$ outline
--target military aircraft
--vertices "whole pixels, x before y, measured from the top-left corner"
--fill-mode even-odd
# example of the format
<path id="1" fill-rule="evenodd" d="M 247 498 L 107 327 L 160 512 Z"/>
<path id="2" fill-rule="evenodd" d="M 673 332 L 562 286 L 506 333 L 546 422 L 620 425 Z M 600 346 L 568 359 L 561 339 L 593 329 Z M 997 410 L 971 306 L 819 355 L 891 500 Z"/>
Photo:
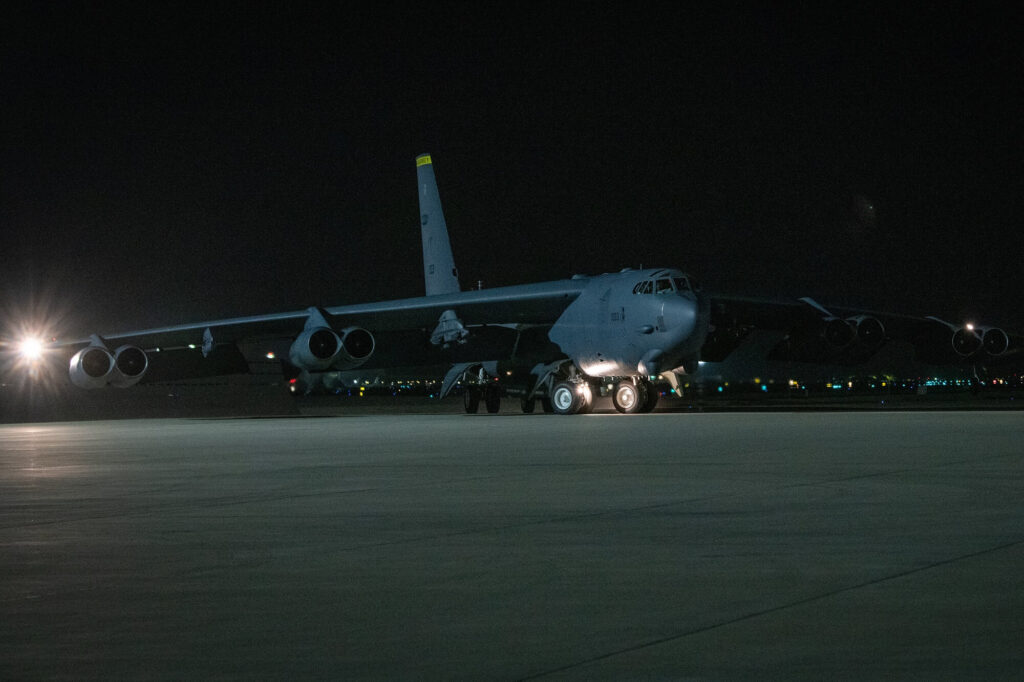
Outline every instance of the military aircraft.
<path id="1" fill-rule="evenodd" d="M 311 388 L 328 373 L 348 370 L 414 366 L 446 368 L 440 397 L 462 382 L 466 412 L 477 412 L 482 400 L 488 412 L 498 412 L 502 396 L 518 396 L 523 412 L 533 412 L 538 401 L 546 413 L 575 414 L 590 412 L 596 396 L 610 394 L 614 408 L 623 413 L 650 412 L 660 396 L 651 382 L 661 380 L 679 388 L 679 376 L 695 373 L 700 361 L 723 361 L 754 328 L 785 331 L 770 359 L 850 365 L 871 356 L 891 338 L 910 341 L 923 361 L 934 363 L 979 362 L 1019 350 L 1021 339 L 995 327 L 951 324 L 935 317 L 914 317 L 826 307 L 809 298 L 777 302 L 707 293 L 693 277 L 676 268 L 650 268 L 490 289 L 461 290 L 430 154 L 416 157 L 424 270 L 425 296 L 245 317 L 102 335 L 49 345 L 69 352 L 69 379 L 80 388 L 128 387 L 140 382 L 251 371 L 256 364 L 275 363 L 295 376 L 300 386 Z"/>

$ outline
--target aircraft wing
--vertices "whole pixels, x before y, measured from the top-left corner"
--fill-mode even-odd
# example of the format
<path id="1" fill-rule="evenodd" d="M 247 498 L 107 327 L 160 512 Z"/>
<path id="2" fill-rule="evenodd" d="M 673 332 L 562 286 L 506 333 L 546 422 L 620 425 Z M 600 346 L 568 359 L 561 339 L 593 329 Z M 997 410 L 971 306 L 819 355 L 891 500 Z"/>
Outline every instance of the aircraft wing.
<path id="1" fill-rule="evenodd" d="M 823 305 L 812 299 L 770 300 L 726 294 L 710 295 L 711 331 L 702 353 L 703 359 L 714 362 L 723 360 L 754 329 L 763 329 L 784 332 L 786 337 L 773 351 L 770 359 L 811 362 L 855 363 L 871 355 L 887 341 L 898 340 L 910 343 L 920 361 L 936 364 L 970 362 L 1000 363 L 1020 354 L 1024 348 L 1024 337 L 1009 334 L 999 328 L 960 322 L 949 322 L 933 316 L 914 316 L 838 306 Z"/>
<path id="2" fill-rule="evenodd" d="M 216 345 L 257 337 L 294 336 L 303 329 L 313 310 L 319 311 L 333 328 L 355 326 L 367 328 L 371 333 L 417 329 L 432 330 L 446 311 L 453 310 L 465 325 L 551 324 L 579 294 L 583 286 L 572 279 L 543 285 L 527 285 L 461 292 L 445 295 L 412 298 L 226 319 L 99 335 L 109 345 L 131 344 L 147 350 L 202 346 L 207 329 Z M 90 337 L 55 343 L 55 347 L 76 347 L 88 345 L 94 340 Z"/>
<path id="3" fill-rule="evenodd" d="M 447 294 L 216 320 L 93 336 L 52 343 L 50 347 L 71 358 L 72 381 L 83 387 L 99 387 L 108 381 L 114 385 L 193 378 L 239 373 L 280 373 L 285 357 L 294 362 L 290 352 L 300 336 L 306 353 L 315 352 L 309 344 L 318 329 L 328 328 L 334 335 L 337 352 L 353 351 L 345 361 L 317 364 L 318 360 L 307 355 L 297 363 L 306 370 L 363 366 L 369 367 L 435 364 L 443 360 L 428 349 L 449 340 L 441 333 L 431 342 L 431 335 L 442 329 L 459 331 L 471 327 L 501 328 L 552 324 L 585 286 L 578 279 L 555 282 Z M 111 366 L 123 367 L 127 377 L 119 383 L 109 379 Z M 478 329 L 471 337 L 485 343 L 494 336 Z M 349 345 L 349 340 L 362 338 L 359 355 Z"/>

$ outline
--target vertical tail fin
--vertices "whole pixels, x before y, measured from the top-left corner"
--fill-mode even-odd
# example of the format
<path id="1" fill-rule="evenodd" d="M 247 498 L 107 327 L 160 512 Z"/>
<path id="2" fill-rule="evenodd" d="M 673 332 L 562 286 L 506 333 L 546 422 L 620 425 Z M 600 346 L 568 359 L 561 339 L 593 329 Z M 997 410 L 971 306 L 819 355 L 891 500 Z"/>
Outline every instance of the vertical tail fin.
<path id="1" fill-rule="evenodd" d="M 455 266 L 430 154 L 423 154 L 416 158 L 417 173 L 421 219 L 425 287 L 427 296 L 452 293 L 460 291 L 457 270 Z"/>

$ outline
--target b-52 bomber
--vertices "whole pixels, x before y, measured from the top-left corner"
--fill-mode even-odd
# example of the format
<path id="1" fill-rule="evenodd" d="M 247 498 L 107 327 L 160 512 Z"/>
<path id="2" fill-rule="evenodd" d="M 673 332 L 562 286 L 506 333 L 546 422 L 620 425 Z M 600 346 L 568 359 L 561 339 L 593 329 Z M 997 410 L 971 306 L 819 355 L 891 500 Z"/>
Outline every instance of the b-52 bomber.
<path id="1" fill-rule="evenodd" d="M 69 354 L 69 380 L 82 389 L 125 388 L 141 382 L 248 371 L 254 359 L 252 349 L 259 348 L 260 359 L 273 356 L 304 387 L 314 386 L 327 373 L 349 370 L 417 366 L 446 368 L 440 397 L 462 383 L 466 412 L 477 412 L 482 401 L 488 412 L 497 412 L 503 396 L 518 396 L 524 412 L 533 412 L 538 402 L 544 411 L 567 415 L 590 412 L 596 395 L 609 393 L 616 410 L 623 413 L 650 412 L 659 398 L 652 382 L 661 380 L 679 388 L 679 377 L 696 372 L 699 361 L 722 362 L 755 328 L 785 331 L 784 339 L 772 351 L 769 359 L 849 365 L 870 357 L 892 338 L 911 342 L 920 360 L 931 363 L 976 363 L 1017 351 L 1021 340 L 996 327 L 951 324 L 935 317 L 914 317 L 826 307 L 810 298 L 776 302 L 709 293 L 689 274 L 677 268 L 624 269 L 620 272 L 490 289 L 461 289 L 430 155 L 416 157 L 425 288 L 425 296 L 219 320 L 108 334 L 50 345 Z"/>

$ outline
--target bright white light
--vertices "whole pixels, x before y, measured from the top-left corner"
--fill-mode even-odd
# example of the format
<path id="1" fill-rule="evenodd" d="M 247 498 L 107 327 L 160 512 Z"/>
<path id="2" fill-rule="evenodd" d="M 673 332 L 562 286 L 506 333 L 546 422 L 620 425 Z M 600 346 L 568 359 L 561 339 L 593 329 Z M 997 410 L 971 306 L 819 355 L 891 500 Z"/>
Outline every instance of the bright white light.
<path id="1" fill-rule="evenodd" d="M 23 359 L 30 361 L 38 360 L 42 356 L 44 345 L 40 339 L 36 338 L 26 338 L 19 343 L 19 353 Z"/>
<path id="2" fill-rule="evenodd" d="M 965 326 L 968 331 L 973 331 L 974 329 L 974 325 L 971 323 L 967 323 Z"/>
<path id="3" fill-rule="evenodd" d="M 271 351 L 266 353 L 266 358 L 270 360 L 274 360 L 276 356 L 275 353 Z"/>

